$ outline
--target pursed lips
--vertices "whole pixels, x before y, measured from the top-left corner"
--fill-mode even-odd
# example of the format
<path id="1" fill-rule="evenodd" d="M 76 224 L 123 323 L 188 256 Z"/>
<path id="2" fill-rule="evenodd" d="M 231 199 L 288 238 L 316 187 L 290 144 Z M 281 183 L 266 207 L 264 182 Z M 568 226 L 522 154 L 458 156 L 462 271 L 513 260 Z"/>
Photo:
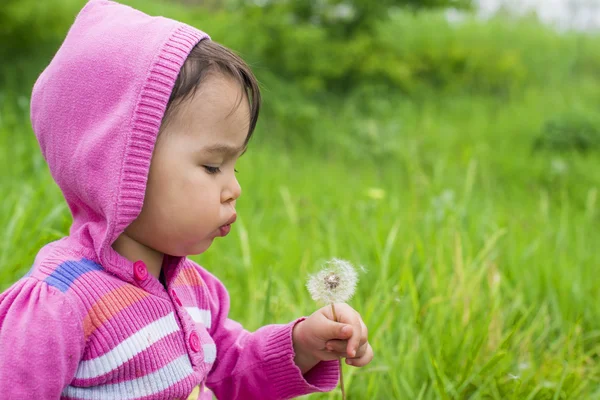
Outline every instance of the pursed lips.
<path id="1" fill-rule="evenodd" d="M 235 222 L 237 218 L 237 214 L 235 212 L 228 221 L 223 225 L 230 225 L 234 223 L 235 223 Z"/>
<path id="2" fill-rule="evenodd" d="M 219 232 L 220 236 L 224 237 L 225 236 L 229 233 L 231 229 L 231 225 L 235 222 L 237 218 L 237 214 L 234 213 L 229 219 L 226 223 L 219 228 Z"/>

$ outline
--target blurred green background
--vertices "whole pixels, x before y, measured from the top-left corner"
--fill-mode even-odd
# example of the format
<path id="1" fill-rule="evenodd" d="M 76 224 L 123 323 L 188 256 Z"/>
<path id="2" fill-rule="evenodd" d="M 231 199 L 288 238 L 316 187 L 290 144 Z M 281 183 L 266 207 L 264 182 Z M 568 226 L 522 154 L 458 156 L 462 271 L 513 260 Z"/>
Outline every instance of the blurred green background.
<path id="1" fill-rule="evenodd" d="M 593 30 L 556 29 L 541 22 L 532 12 L 517 16 L 504 9 L 486 19 L 478 16 L 477 5 L 466 0 L 320 0 L 192 1 L 127 0 L 123 2 L 149 13 L 179 19 L 208 32 L 213 39 L 237 51 L 251 65 L 263 86 L 264 110 L 249 152 L 239 161 L 239 177 L 244 193 L 238 204 L 239 219 L 232 234 L 195 259 L 222 279 L 232 295 L 232 316 L 252 330 L 266 323 L 281 323 L 316 310 L 304 287 L 306 276 L 330 257 L 342 257 L 366 268 L 352 304 L 365 318 L 376 355 L 371 365 L 361 369 L 346 368 L 348 399 L 600 399 L 600 346 L 598 190 L 600 183 L 600 36 Z M 0 291 L 25 274 L 41 246 L 68 233 L 70 214 L 43 161 L 29 123 L 29 98 L 33 81 L 51 59 L 84 0 L 3 0 L 0 16 Z M 308 398 L 340 398 L 339 391 Z"/>

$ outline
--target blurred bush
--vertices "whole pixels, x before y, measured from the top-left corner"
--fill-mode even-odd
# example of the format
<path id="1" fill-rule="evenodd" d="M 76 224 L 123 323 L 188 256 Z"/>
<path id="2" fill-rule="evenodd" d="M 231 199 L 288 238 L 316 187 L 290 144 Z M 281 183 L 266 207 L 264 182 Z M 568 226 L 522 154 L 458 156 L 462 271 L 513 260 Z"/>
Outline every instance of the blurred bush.
<path id="1" fill-rule="evenodd" d="M 84 3 L 80 0 L 54 0 L 46 1 L 24 0 L 3 0 L 0 9 L 0 86 L 16 91 L 29 90 L 33 80 L 49 60 L 60 44 L 79 9 Z"/>
<path id="2" fill-rule="evenodd" d="M 74 0 L 46 1 L 42 2 L 31 0 L 3 0 L 0 9 L 0 54 L 6 59 L 19 55 L 24 55 L 32 51 L 38 51 L 48 44 L 55 44 L 63 37 L 74 18 L 76 10 L 83 2 Z"/>
<path id="3" fill-rule="evenodd" d="M 595 49 L 599 42 L 598 38 L 575 33 L 559 33 L 530 17 L 521 20 L 495 19 L 484 22 L 465 12 L 452 19 L 445 10 L 432 9 L 413 12 L 399 7 L 391 8 L 385 17 L 374 18 L 361 29 L 354 30 L 347 34 L 340 34 L 319 19 L 298 19 L 295 12 L 281 3 L 266 6 L 246 6 L 240 9 L 205 12 L 198 8 L 193 16 L 189 14 L 181 15 L 186 21 L 207 30 L 213 38 L 236 50 L 253 63 L 258 72 L 267 71 L 299 86 L 307 93 L 346 92 L 362 85 L 380 85 L 413 96 L 426 96 L 444 91 L 507 97 L 516 89 L 520 91 L 529 86 L 539 87 L 562 83 L 574 76 L 595 77 L 600 65 L 600 57 Z"/>
<path id="4" fill-rule="evenodd" d="M 576 151 L 585 152 L 600 149 L 600 120 L 595 114 L 572 111 L 572 112 L 556 116 L 548 120 L 544 125 L 539 136 L 534 143 L 534 150 L 539 150 L 544 149 L 562 151 Z"/>
<path id="5" fill-rule="evenodd" d="M 262 0 L 258 2 L 250 2 L 243 0 L 231 0 L 227 3 L 230 10 L 237 12 L 257 7 L 267 9 L 270 14 L 276 10 L 281 10 L 291 18 L 294 25 L 299 24 L 311 24 L 316 25 L 326 30 L 329 36 L 348 38 L 360 32 L 368 32 L 373 30 L 375 24 L 383 20 L 387 20 L 391 11 L 399 9 L 410 11 L 439 8 L 446 8 L 450 7 L 463 9 L 472 7 L 472 0 L 380 0 L 376 2 L 369 0 L 323 0 L 317 1 L 295 0 Z"/>
<path id="6" fill-rule="evenodd" d="M 382 147 L 390 137 L 398 136 L 400 128 L 393 123 L 375 130 L 372 121 L 388 119 L 397 114 L 398 99 L 403 98 L 419 103 L 439 101 L 446 106 L 462 96 L 503 102 L 525 96 L 532 91 L 558 93 L 575 86 L 586 92 L 585 97 L 599 103 L 597 73 L 600 69 L 599 35 L 555 31 L 528 15 L 519 19 L 499 17 L 486 21 L 480 20 L 468 11 L 472 0 L 385 0 L 378 2 L 367 0 L 256 0 L 252 1 L 232 0 L 121 0 L 152 15 L 166 15 L 207 31 L 213 39 L 237 51 L 251 66 L 263 84 L 264 94 L 274 100 L 266 101 L 264 111 L 272 117 L 265 129 L 279 133 L 283 140 L 306 141 L 315 144 L 326 140 L 321 133 L 324 119 L 355 118 L 362 122 L 352 125 L 350 134 L 357 152 L 367 148 L 384 157 L 390 150 Z M 13 85 L 28 92 L 34 79 L 56 50 L 85 0 L 5 0 L 0 12 L 0 63 L 5 65 L 0 76 L 0 86 Z M 546 124 L 533 147 L 554 149 L 561 147 L 594 148 L 591 125 L 569 117 L 558 117 Z M 337 102 L 335 115 L 326 115 L 329 105 Z M 396 106 L 384 101 L 394 96 Z"/>
<path id="7" fill-rule="evenodd" d="M 595 76 L 600 67 L 600 57 L 595 49 L 599 41 L 576 34 L 560 34 L 534 20 L 524 22 L 501 19 L 481 21 L 464 13 L 449 19 L 448 13 L 440 10 L 415 11 L 416 9 L 449 6 L 468 8 L 470 0 L 388 0 L 377 2 L 366 0 L 325 0 L 314 2 L 300 0 L 272 1 L 266 0 L 251 2 L 236 0 L 207 2 L 210 7 L 193 6 L 194 0 L 186 0 L 185 5 L 155 1 L 125 0 L 123 1 L 150 13 L 168 15 L 204 29 L 216 40 L 240 52 L 255 68 L 259 76 L 268 74 L 293 83 L 307 93 L 346 92 L 362 85 L 381 85 L 416 96 L 445 90 L 508 96 L 513 89 L 531 85 L 546 85 L 566 79 L 573 74 Z M 0 54 L 4 62 L 41 53 L 46 59 L 57 48 L 76 14 L 86 1 L 80 0 L 5 0 L 0 12 Z"/>

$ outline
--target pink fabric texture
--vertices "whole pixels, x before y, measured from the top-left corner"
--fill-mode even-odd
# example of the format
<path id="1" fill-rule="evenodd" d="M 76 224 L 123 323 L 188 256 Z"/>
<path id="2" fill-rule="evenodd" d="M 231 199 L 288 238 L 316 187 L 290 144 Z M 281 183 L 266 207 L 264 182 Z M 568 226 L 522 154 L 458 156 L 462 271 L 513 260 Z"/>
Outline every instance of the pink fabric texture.
<path id="1" fill-rule="evenodd" d="M 144 262 L 132 263 L 116 253 L 110 245 L 138 215 L 142 207 L 153 147 L 176 77 L 190 50 L 201 40 L 211 40 L 203 31 L 163 17 L 152 17 L 116 2 L 92 0 L 81 10 L 59 51 L 35 84 L 31 104 L 32 124 L 45 159 L 71 210 L 73 221 L 69 236 L 41 248 L 29 273 L 0 295 L 0 394 L 6 399 L 209 399 L 214 395 L 220 399 L 283 399 L 335 388 L 338 372 L 337 362 L 322 362 L 303 376 L 294 363 L 291 333 L 294 323 L 266 326 L 252 333 L 228 318 L 230 296 L 217 278 L 187 258 L 166 257 L 163 265 L 166 287 L 147 272 Z"/>

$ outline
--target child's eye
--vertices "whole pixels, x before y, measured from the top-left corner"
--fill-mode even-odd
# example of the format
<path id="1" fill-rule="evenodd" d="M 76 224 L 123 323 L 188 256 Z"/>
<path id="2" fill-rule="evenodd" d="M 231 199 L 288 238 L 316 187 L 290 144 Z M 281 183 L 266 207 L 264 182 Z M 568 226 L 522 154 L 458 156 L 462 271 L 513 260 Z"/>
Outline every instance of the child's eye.
<path id="1" fill-rule="evenodd" d="M 238 173 L 240 172 L 236 169 L 234 169 L 235 174 L 236 173 Z"/>
<path id="2" fill-rule="evenodd" d="M 220 172 L 220 168 L 218 167 L 214 167 L 206 165 L 202 166 L 204 167 L 207 172 L 207 173 L 211 174 L 215 174 Z"/>

